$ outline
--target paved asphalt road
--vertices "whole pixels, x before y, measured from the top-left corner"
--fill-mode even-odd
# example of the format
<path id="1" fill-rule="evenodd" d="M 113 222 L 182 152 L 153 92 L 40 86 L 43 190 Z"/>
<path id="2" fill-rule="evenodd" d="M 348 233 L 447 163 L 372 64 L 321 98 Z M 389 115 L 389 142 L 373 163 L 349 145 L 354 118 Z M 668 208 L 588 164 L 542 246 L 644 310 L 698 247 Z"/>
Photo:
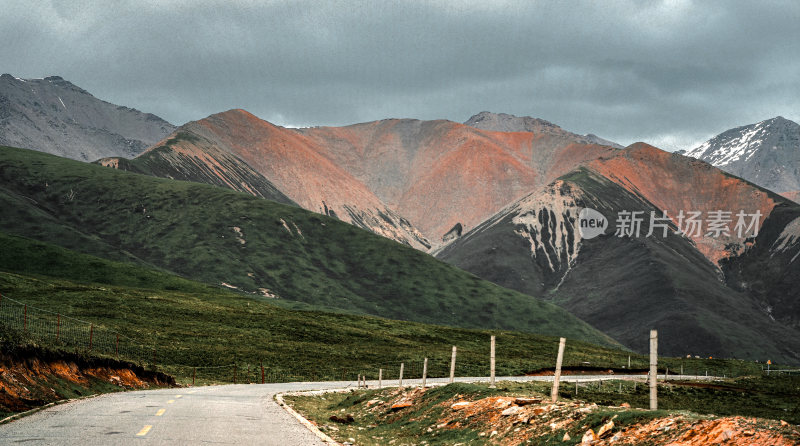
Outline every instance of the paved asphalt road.
<path id="1" fill-rule="evenodd" d="M 89 445 L 169 444 L 174 445 L 215 444 L 303 446 L 323 444 L 319 439 L 274 401 L 274 394 L 283 392 L 354 387 L 356 382 L 325 382 L 321 383 L 290 383 L 255 385 L 248 384 L 121 392 L 58 405 L 0 426 L 0 444 Z M 581 380 L 620 379 L 627 376 L 602 375 L 598 376 L 564 376 L 563 381 Z M 552 377 L 505 377 L 497 380 L 552 380 Z M 419 380 L 405 380 L 404 385 L 419 385 Z M 476 378 L 458 378 L 459 381 L 481 381 Z M 398 384 L 396 380 L 384 381 L 385 386 Z M 428 379 L 429 384 L 445 381 L 440 379 Z M 378 383 L 370 380 L 369 387 L 375 387 Z"/>

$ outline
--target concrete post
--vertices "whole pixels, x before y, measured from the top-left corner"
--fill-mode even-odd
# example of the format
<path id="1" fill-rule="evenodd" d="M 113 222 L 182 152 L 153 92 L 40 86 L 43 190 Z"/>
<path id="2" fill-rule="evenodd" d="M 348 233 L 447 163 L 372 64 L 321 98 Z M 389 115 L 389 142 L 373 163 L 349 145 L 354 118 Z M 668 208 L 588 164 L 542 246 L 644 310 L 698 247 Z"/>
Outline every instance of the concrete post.
<path id="1" fill-rule="evenodd" d="M 493 334 L 491 337 L 490 354 L 490 388 L 496 388 L 495 381 L 495 348 L 496 338 Z"/>
<path id="2" fill-rule="evenodd" d="M 457 351 L 457 347 L 453 345 L 452 349 L 452 353 L 450 369 L 450 374 L 449 383 L 453 383 L 454 382 L 455 372 L 456 359 Z"/>
<path id="3" fill-rule="evenodd" d="M 558 398 L 559 384 L 560 379 L 561 375 L 561 371 L 565 346 L 566 339 L 562 337 L 559 342 L 558 352 L 554 378 L 553 384 L 551 392 L 551 398 L 552 402 L 556 402 Z"/>
<path id="4" fill-rule="evenodd" d="M 403 388 L 403 377 L 404 367 L 404 363 L 401 363 L 400 367 L 399 380 L 399 387 L 402 388 Z"/>
<path id="5" fill-rule="evenodd" d="M 427 368 L 428 363 L 428 359 L 427 356 L 424 360 L 423 364 L 422 383 L 421 388 L 424 389 L 426 388 Z"/>
<path id="6" fill-rule="evenodd" d="M 657 410 L 658 406 L 657 401 L 657 363 L 658 353 L 657 355 L 658 339 L 657 330 L 651 330 L 650 335 L 650 374 L 649 378 L 650 398 L 650 410 Z"/>

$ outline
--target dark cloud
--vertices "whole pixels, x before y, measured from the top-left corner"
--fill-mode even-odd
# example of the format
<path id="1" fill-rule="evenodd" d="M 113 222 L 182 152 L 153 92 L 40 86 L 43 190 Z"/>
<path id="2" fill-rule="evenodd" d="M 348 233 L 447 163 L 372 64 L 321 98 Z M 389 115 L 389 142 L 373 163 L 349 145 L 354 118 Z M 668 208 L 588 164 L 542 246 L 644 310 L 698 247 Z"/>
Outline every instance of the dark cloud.
<path id="1" fill-rule="evenodd" d="M 155 113 L 178 124 L 231 108 L 244 108 L 263 118 L 284 125 L 338 125 L 389 117 L 442 118 L 461 121 L 482 110 L 538 116 L 580 133 L 592 132 L 624 144 L 642 139 L 669 149 L 682 148 L 731 127 L 780 115 L 800 120 L 800 26 L 800 3 L 707 1 L 617 2 L 447 1 L 430 2 L 158 1 L 121 3 L 72 1 L 46 3 L 0 0 L 4 12 L 0 20 L 2 70 L 23 78 L 58 74 L 104 99 Z"/>

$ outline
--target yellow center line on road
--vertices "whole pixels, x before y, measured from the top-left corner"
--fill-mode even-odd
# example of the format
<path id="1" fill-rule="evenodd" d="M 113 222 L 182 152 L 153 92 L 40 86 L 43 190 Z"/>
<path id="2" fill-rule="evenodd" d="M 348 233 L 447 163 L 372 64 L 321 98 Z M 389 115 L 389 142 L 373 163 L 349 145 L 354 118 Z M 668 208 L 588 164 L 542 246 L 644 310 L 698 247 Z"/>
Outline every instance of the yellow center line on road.
<path id="1" fill-rule="evenodd" d="M 165 409 L 163 407 L 156 412 L 155 416 L 161 416 L 165 413 Z"/>
<path id="2" fill-rule="evenodd" d="M 138 436 L 145 436 L 151 430 L 152 426 L 153 425 L 146 425 L 135 435 Z"/>
<path id="3" fill-rule="evenodd" d="M 175 402 L 175 400 L 173 399 L 170 400 L 169 401 L 168 399 L 167 404 L 171 404 Z"/>
<path id="4" fill-rule="evenodd" d="M 193 390 L 186 393 L 190 394 L 193 394 L 197 392 L 197 390 Z"/>
<path id="5" fill-rule="evenodd" d="M 181 398 L 182 398 L 183 395 L 176 395 L 175 399 L 176 397 L 176 399 Z"/>

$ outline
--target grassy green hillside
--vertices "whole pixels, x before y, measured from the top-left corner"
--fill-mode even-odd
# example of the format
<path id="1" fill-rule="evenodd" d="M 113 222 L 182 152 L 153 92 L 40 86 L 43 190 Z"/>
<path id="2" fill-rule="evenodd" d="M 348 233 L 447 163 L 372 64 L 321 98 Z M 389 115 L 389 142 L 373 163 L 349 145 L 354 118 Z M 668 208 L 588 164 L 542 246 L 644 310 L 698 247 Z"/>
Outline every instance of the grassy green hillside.
<path id="1" fill-rule="evenodd" d="M 496 286 L 415 250 L 325 216 L 221 188 L 186 182 L 153 178 L 20 149 L 0 148 L 0 202 L 4 214 L 0 222 L 2 231 L 105 258 L 157 268 L 211 284 L 225 284 L 246 291 L 329 308 L 377 315 L 389 318 L 476 328 L 508 329 L 562 336 L 613 346 L 612 340 L 557 306 Z M 64 273 L 62 277 L 81 277 Z"/>
<path id="2" fill-rule="evenodd" d="M 258 366 L 263 360 L 269 380 L 324 379 L 355 379 L 356 374 L 365 373 L 374 380 L 378 368 L 384 368 L 384 377 L 396 379 L 398 363 L 406 362 L 406 377 L 419 377 L 423 357 L 430 357 L 429 376 L 446 376 L 451 346 L 458 345 L 458 376 L 485 375 L 488 371 L 489 335 L 497 335 L 498 374 L 522 374 L 553 367 L 558 338 L 518 332 L 475 330 L 392 320 L 369 316 L 290 310 L 273 305 L 273 300 L 244 295 L 133 266 L 78 254 L 45 244 L 16 237 L 2 237 L 0 246 L 32 252 L 31 259 L 46 257 L 50 260 L 46 267 L 17 255 L 17 267 L 28 271 L 24 274 L 0 272 L 0 293 L 4 295 L 0 310 L 0 331 L 21 333 L 11 314 L 22 309 L 10 299 L 28 304 L 26 333 L 13 337 L 37 344 L 72 351 L 86 351 L 88 327 L 63 317 L 67 316 L 94 324 L 94 356 L 113 351 L 113 332 L 124 335 L 121 359 L 132 359 L 147 365 L 151 363 L 150 350 L 156 348 L 158 369 L 173 374 L 185 383 L 190 381 L 195 367 L 220 367 L 199 369 L 197 379 L 203 382 L 225 382 L 233 379 L 230 364 L 236 362 L 239 382 L 260 380 Z M 629 352 L 569 339 L 564 366 L 620 369 L 627 363 Z M 687 373 L 743 374 L 760 372 L 760 365 L 736 361 L 663 359 L 661 365 L 676 370 L 683 364 Z M 632 368 L 644 370 L 647 365 L 646 356 L 632 355 Z M 61 339 L 56 341 L 54 335 L 55 313 L 61 314 Z M 65 334 L 78 332 L 78 343 L 64 343 Z M 80 277 L 83 281 L 51 277 L 43 273 Z M 84 273 L 88 264 L 94 270 L 90 276 Z"/>

